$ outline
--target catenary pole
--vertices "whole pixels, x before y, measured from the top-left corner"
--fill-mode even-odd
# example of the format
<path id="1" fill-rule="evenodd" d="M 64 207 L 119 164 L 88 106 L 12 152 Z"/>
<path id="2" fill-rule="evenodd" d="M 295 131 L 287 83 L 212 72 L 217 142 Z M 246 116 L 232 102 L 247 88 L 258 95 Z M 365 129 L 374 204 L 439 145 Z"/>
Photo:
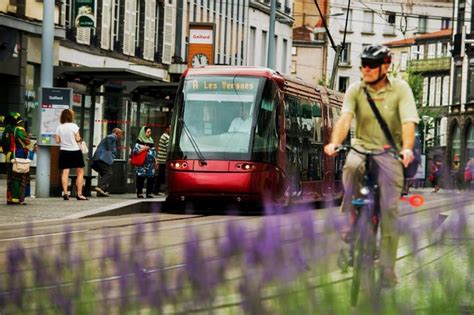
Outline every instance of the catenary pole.
<path id="1" fill-rule="evenodd" d="M 43 5 L 42 39 L 41 67 L 40 88 L 48 87 L 52 87 L 53 83 L 53 67 L 54 45 L 54 0 L 44 0 Z M 43 146 L 39 140 L 38 146 L 36 176 L 36 188 L 35 195 L 38 197 L 49 197 L 50 191 L 50 162 L 51 158 L 49 146 Z M 38 138 L 40 137 L 39 130 L 38 131 Z"/>
<path id="2" fill-rule="evenodd" d="M 276 0 L 271 0 L 270 16 L 269 29 L 268 48 L 267 63 L 267 67 L 273 69 L 274 69 L 275 63 L 275 33 L 276 11 Z"/>
<path id="3" fill-rule="evenodd" d="M 343 36 L 343 40 L 341 44 L 336 46 L 332 72 L 330 81 L 329 86 L 330 89 L 334 89 L 335 83 L 336 78 L 338 70 L 340 56 L 343 50 L 345 49 L 347 29 L 348 23 L 350 5 L 351 1 L 349 0 L 347 5 L 345 23 Z"/>

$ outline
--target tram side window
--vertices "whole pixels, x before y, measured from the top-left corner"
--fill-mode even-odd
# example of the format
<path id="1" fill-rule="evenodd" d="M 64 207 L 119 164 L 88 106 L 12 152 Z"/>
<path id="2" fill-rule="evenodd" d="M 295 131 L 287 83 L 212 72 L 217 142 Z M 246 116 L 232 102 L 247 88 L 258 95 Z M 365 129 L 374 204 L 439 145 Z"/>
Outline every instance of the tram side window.
<path id="1" fill-rule="evenodd" d="M 277 122 L 277 113 L 278 97 L 277 90 L 274 83 L 268 80 L 264 90 L 258 114 L 255 131 L 254 148 L 254 155 L 260 160 L 272 163 L 276 163 L 276 153 L 279 141 L 278 137 Z"/>
<path id="2" fill-rule="evenodd" d="M 311 101 L 311 117 L 313 125 L 313 131 L 310 137 L 310 149 L 308 157 L 308 180 L 315 181 L 322 180 L 323 176 L 323 153 L 322 149 L 323 135 L 323 121 L 321 115 L 321 107 L 320 103 L 315 101 Z"/>
<path id="3" fill-rule="evenodd" d="M 343 167 L 345 163 L 346 155 L 343 153 L 341 153 L 336 155 L 334 160 L 335 166 L 334 164 L 335 176 L 335 180 L 341 180 L 342 178 L 342 173 Z M 333 127 L 341 115 L 341 110 L 342 109 L 333 107 L 331 108 L 332 114 L 332 125 Z M 351 140 L 348 139 L 350 138 L 345 138 L 347 139 L 343 142 L 346 143 Z"/>
<path id="4" fill-rule="evenodd" d="M 319 102 L 314 102 L 312 108 L 312 115 L 314 126 L 314 130 L 313 141 L 318 143 L 322 143 L 323 141 L 323 122 L 321 112 L 321 106 Z"/>

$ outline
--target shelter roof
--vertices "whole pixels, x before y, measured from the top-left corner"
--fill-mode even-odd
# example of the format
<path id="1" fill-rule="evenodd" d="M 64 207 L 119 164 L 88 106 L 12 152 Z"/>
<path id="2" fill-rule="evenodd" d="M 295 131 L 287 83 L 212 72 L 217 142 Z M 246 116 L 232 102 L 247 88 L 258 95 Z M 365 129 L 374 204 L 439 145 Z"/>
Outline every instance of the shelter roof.
<path id="1" fill-rule="evenodd" d="M 108 81 L 159 81 L 163 82 L 161 78 L 148 74 L 125 68 L 90 67 L 57 66 L 54 66 L 54 77 L 60 79 L 64 79 L 72 82 L 77 81 L 83 84 L 89 84 L 93 82 L 97 84 L 102 84 Z"/>

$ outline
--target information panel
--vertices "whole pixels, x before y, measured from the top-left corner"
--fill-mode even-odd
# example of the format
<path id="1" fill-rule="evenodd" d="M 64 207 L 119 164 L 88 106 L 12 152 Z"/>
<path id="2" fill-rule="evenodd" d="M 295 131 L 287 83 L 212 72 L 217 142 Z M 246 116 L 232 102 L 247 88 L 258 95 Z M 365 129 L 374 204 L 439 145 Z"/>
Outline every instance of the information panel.
<path id="1" fill-rule="evenodd" d="M 41 88 L 40 128 L 39 133 L 40 138 L 38 142 L 39 145 L 56 145 L 54 138 L 55 138 L 56 130 L 60 122 L 60 116 L 62 111 L 71 107 L 72 101 L 72 94 L 73 90 L 69 88 Z"/>

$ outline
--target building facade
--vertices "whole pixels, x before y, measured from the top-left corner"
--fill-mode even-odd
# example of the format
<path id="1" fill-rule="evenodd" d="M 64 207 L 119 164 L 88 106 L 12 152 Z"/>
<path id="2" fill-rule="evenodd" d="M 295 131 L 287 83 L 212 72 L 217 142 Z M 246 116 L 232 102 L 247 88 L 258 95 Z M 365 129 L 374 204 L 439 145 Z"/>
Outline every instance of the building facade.
<path id="1" fill-rule="evenodd" d="M 337 69 L 337 75 L 334 87 L 340 91 L 345 91 L 350 84 L 360 79 L 359 69 L 361 52 L 367 45 L 375 43 L 381 44 L 391 41 L 400 40 L 422 34 L 449 28 L 452 20 L 452 3 L 448 1 L 406 1 L 386 2 L 382 1 L 352 2 L 348 9 L 346 1 L 334 0 L 329 3 L 329 14 L 335 16 L 329 24 L 329 30 L 337 45 L 342 45 L 345 34 L 345 44 L 339 58 Z M 328 47 L 327 77 L 329 78 L 334 70 L 334 49 Z M 347 27 L 345 22 L 348 14 Z"/>
<path id="2" fill-rule="evenodd" d="M 454 159 L 455 155 L 460 156 L 461 167 L 464 168 L 467 162 L 474 159 L 474 48 L 473 44 L 474 34 L 474 23 L 472 22 L 473 6 L 472 2 L 463 0 L 454 0 L 454 12 L 455 22 L 453 28 L 452 71 L 451 69 L 452 82 L 451 87 L 452 95 L 448 118 L 448 127 L 447 158 L 450 165 Z"/>

